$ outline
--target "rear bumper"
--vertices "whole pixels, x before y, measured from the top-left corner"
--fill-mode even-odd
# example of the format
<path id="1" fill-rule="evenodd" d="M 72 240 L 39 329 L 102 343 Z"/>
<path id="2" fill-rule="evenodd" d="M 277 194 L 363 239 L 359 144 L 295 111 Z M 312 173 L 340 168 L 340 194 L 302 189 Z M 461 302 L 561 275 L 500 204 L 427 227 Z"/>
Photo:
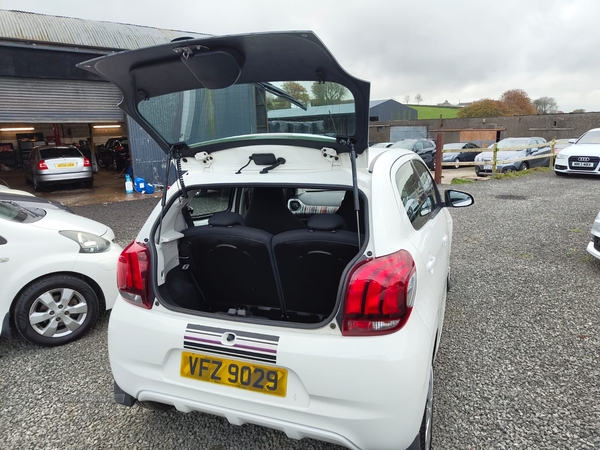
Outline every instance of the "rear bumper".
<path id="1" fill-rule="evenodd" d="M 91 169 L 86 171 L 70 173 L 44 174 L 36 174 L 35 178 L 38 184 L 66 183 L 77 182 L 82 182 L 91 181 L 93 178 L 93 174 Z"/>
<path id="2" fill-rule="evenodd" d="M 417 314 L 413 314 L 404 329 L 394 335 L 362 338 L 354 338 L 273 327 L 249 327 L 245 324 L 230 322 L 232 328 L 278 333 L 279 341 L 276 365 L 289 371 L 287 395 L 283 398 L 185 378 L 179 376 L 183 338 L 189 317 L 160 309 L 149 311 L 130 305 L 119 298 L 112 312 L 109 327 L 109 353 L 112 372 L 116 383 L 124 393 L 140 401 L 151 401 L 172 405 L 182 412 L 198 411 L 225 417 L 231 424 L 240 425 L 250 423 L 280 430 L 292 439 L 313 438 L 355 449 L 396 449 L 409 448 L 418 433 L 424 409 L 433 342 Z M 228 322 L 194 317 L 195 322 L 208 326 L 226 326 Z"/>

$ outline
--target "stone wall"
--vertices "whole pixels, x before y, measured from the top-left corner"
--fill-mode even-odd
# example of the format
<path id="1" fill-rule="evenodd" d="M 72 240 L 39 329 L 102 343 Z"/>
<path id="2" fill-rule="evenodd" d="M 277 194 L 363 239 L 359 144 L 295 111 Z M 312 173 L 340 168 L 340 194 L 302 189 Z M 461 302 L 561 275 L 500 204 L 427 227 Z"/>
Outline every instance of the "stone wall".
<path id="1" fill-rule="evenodd" d="M 510 137 L 542 137 L 548 140 L 554 139 L 577 138 L 590 129 L 600 127 L 600 112 L 589 112 L 591 113 L 532 115 L 486 118 L 443 119 L 407 120 L 371 122 L 369 129 L 370 134 L 369 139 L 374 142 L 388 142 L 390 138 L 390 128 L 394 126 L 427 126 L 429 138 L 435 138 L 438 132 L 445 132 L 445 142 L 458 142 L 464 129 L 476 134 L 476 130 L 498 130 L 497 134 L 499 139 Z"/>

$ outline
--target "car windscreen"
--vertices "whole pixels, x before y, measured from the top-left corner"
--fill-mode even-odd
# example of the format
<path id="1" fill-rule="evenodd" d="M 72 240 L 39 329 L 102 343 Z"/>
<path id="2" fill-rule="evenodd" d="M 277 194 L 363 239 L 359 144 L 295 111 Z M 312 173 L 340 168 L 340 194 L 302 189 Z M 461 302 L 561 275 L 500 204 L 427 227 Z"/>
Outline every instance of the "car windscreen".
<path id="1" fill-rule="evenodd" d="M 590 131 L 583 135 L 577 142 L 577 144 L 600 144 L 600 130 L 593 130 L 595 131 Z"/>
<path id="2" fill-rule="evenodd" d="M 413 140 L 403 140 L 405 141 L 401 141 L 397 142 L 390 147 L 391 148 L 395 148 L 412 149 L 413 146 L 415 141 Z"/>
<path id="3" fill-rule="evenodd" d="M 285 81 L 281 82 L 240 84 L 222 89 L 198 89 L 157 96 L 140 102 L 137 107 L 140 114 L 163 139 L 170 143 L 186 142 L 191 148 L 221 140 L 240 137 L 247 139 L 265 137 L 265 133 L 283 138 L 296 138 L 300 135 L 312 135 L 312 139 L 317 139 L 326 142 L 333 140 L 336 135 L 353 135 L 355 131 L 355 108 L 354 99 L 350 91 L 340 84 L 328 82 Z"/>
<path id="4" fill-rule="evenodd" d="M 497 143 L 497 147 L 500 149 L 516 147 L 524 146 L 528 144 L 528 139 L 505 139 L 503 140 L 502 140 Z M 492 147 L 493 149 L 493 144 Z"/>
<path id="5" fill-rule="evenodd" d="M 39 220 L 45 216 L 45 211 L 38 208 L 25 208 L 14 202 L 8 201 L 0 201 L 0 219 L 21 223 L 31 223 Z"/>
<path id="6" fill-rule="evenodd" d="M 50 159 L 68 157 L 82 157 L 81 153 L 75 148 L 50 148 L 46 149 L 40 149 L 40 155 L 42 159 Z"/>

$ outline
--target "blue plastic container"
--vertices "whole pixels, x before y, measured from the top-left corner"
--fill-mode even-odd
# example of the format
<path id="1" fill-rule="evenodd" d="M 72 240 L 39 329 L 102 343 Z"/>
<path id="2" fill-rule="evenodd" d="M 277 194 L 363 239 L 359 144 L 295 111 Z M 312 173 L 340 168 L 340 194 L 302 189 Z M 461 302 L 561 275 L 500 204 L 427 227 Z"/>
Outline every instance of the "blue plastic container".
<path id="1" fill-rule="evenodd" d="M 134 187 L 135 191 L 142 194 L 146 193 L 146 183 L 144 178 L 140 178 L 136 177 L 135 179 L 134 177 Z"/>

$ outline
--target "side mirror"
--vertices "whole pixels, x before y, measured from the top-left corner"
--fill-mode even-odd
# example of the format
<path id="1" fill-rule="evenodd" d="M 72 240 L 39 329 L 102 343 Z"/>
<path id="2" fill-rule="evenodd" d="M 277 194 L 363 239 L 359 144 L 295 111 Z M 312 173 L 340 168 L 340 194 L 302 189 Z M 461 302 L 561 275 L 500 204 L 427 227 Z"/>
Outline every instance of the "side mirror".
<path id="1" fill-rule="evenodd" d="M 470 206 L 474 204 L 474 200 L 473 196 L 467 193 L 461 191 L 451 190 L 447 190 L 445 193 L 445 202 L 446 206 L 451 207 L 466 207 Z"/>
<path id="2" fill-rule="evenodd" d="M 569 139 L 568 143 L 573 144 L 578 140 L 576 139 Z"/>

